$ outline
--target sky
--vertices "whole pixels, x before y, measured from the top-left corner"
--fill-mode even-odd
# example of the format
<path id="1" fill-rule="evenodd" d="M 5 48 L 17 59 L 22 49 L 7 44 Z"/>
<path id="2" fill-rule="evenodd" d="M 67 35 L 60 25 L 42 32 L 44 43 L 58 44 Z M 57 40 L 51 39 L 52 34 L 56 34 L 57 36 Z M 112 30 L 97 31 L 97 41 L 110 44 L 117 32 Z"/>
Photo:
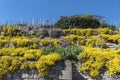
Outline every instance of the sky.
<path id="1" fill-rule="evenodd" d="M 68 16 L 84 14 L 90 14 L 102 16 L 106 17 L 106 22 L 110 24 L 120 24 L 120 0 L 0 0 L 0 22 L 1 24 L 6 22 L 7 20 L 9 24 L 10 23 L 19 22 L 21 21 L 32 22 L 33 20 L 37 22 L 38 21 L 39 23 L 43 23 L 47 20 L 48 20 L 52 23 L 53 23 L 59 19 L 61 15 L 62 16 Z"/>

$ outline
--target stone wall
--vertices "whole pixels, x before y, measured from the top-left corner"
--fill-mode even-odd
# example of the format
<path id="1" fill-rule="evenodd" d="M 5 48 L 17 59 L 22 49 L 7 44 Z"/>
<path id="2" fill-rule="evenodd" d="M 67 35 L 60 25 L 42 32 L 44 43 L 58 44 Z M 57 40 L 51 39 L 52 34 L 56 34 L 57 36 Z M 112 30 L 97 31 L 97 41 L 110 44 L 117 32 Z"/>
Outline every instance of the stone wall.
<path id="1" fill-rule="evenodd" d="M 24 70 L 19 70 L 12 73 L 8 74 L 2 78 L 4 79 L 2 80 L 72 80 L 72 65 L 71 61 L 67 60 L 66 61 L 62 61 L 55 64 L 57 65 L 52 66 L 49 71 L 48 76 L 44 77 L 40 76 L 37 71 L 36 69 L 31 69 L 33 70 L 28 69 Z"/>
<path id="2" fill-rule="evenodd" d="M 107 73 L 106 68 L 101 69 L 100 71 L 100 75 L 98 77 L 94 78 L 90 77 L 88 73 L 87 72 L 81 73 L 77 71 L 77 68 L 80 64 L 80 62 L 74 62 L 76 63 L 72 64 L 72 79 L 75 80 L 120 80 L 120 74 L 114 75 L 112 75 L 112 76 Z"/>
<path id="3" fill-rule="evenodd" d="M 79 65 L 81 64 L 78 62 L 73 63 L 69 60 L 65 60 L 67 61 L 62 61 L 55 64 L 57 65 L 52 66 L 49 71 L 48 76 L 44 77 L 40 76 L 38 73 L 36 69 L 31 69 L 33 70 L 28 69 L 24 70 L 19 70 L 12 73 L 8 74 L 2 78 L 4 79 L 2 80 L 120 80 L 120 75 L 111 76 L 104 70 L 106 70 L 105 68 L 102 70 L 100 72 L 101 75 L 97 77 L 94 79 L 93 79 L 89 76 L 87 72 L 81 73 L 77 71 L 78 64 Z"/>

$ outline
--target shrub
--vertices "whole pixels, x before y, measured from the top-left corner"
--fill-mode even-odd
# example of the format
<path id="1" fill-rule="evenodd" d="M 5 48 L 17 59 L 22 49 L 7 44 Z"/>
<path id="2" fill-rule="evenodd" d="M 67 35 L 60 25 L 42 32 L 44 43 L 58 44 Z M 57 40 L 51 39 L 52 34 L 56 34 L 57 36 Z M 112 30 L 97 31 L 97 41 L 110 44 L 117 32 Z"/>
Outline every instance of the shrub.
<path id="1" fill-rule="evenodd" d="M 78 44 L 83 45 L 85 45 L 86 42 L 85 37 L 81 36 L 79 36 L 78 39 Z"/>
<path id="2" fill-rule="evenodd" d="M 77 41 L 79 36 L 75 35 L 71 35 L 69 36 L 65 36 L 61 37 L 66 40 L 65 41 L 69 44 L 72 45 L 76 44 Z"/>
<path id="3" fill-rule="evenodd" d="M 100 39 L 97 39 L 95 43 L 96 46 L 101 47 L 102 45 L 102 48 L 107 48 L 107 46 L 105 40 L 101 39 L 101 42 Z"/>
<path id="4" fill-rule="evenodd" d="M 22 63 L 20 67 L 21 70 L 25 70 L 25 69 L 29 68 L 29 65 L 27 61 L 26 61 L 22 62 Z"/>
<path id="5" fill-rule="evenodd" d="M 27 53 L 29 54 L 25 53 L 23 57 L 25 58 L 23 59 L 30 60 L 35 60 L 35 56 L 32 54 L 31 54 Z"/>
<path id="6" fill-rule="evenodd" d="M 48 74 L 49 68 L 50 66 L 54 65 L 56 61 L 60 61 L 61 60 L 61 56 L 59 54 L 55 53 L 51 53 L 51 54 L 41 56 L 40 60 L 37 62 L 36 67 L 37 68 L 40 75 L 42 76 L 46 76 Z"/>
<path id="7" fill-rule="evenodd" d="M 53 39 L 50 41 L 52 45 L 53 44 L 55 46 L 61 46 L 62 42 L 60 40 L 56 39 Z"/>
<path id="8" fill-rule="evenodd" d="M 95 42 L 94 39 L 87 39 L 86 46 L 90 47 L 94 47 L 95 46 Z"/>
<path id="9" fill-rule="evenodd" d="M 30 62 L 29 64 L 29 68 L 32 69 L 36 68 L 36 62 Z"/>
<path id="10" fill-rule="evenodd" d="M 23 56 L 28 49 L 29 48 L 16 48 L 14 49 L 16 54 L 18 55 L 16 56 Z M 12 52 L 11 55 L 13 55 Z"/>
<path id="11" fill-rule="evenodd" d="M 42 50 L 30 49 L 32 50 L 27 50 L 24 55 L 24 58 L 27 60 L 36 60 L 40 58 L 41 56 L 41 54 Z"/>
<path id="12" fill-rule="evenodd" d="M 3 56 L 11 55 L 11 53 L 14 53 L 14 49 L 12 48 L 3 48 L 1 49 L 0 50 L 0 55 Z"/>
<path id="13" fill-rule="evenodd" d="M 10 72 L 12 72 L 18 69 L 19 69 L 21 62 L 19 59 L 13 59 L 11 62 L 11 66 L 9 68 Z"/>
<path id="14" fill-rule="evenodd" d="M 28 38 L 26 37 L 15 37 L 11 39 L 11 41 L 14 45 L 16 47 L 28 47 L 28 44 L 29 46 L 32 41 Z"/>
<path id="15" fill-rule="evenodd" d="M 84 71 L 88 72 L 91 77 L 95 77 L 99 76 L 100 72 L 100 71 L 102 68 L 106 68 L 107 72 L 111 75 L 113 75 L 119 73 L 120 73 L 120 59 L 119 61 L 120 55 L 119 56 L 120 50 L 115 50 L 105 49 L 101 50 L 94 48 L 84 47 L 84 51 L 78 55 L 78 59 L 80 60 L 81 64 L 78 68 L 78 69 L 80 72 L 84 72 Z"/>
<path id="16" fill-rule="evenodd" d="M 41 42 L 43 46 L 50 46 L 50 44 L 54 46 L 60 46 L 62 42 L 60 40 L 56 39 L 41 39 L 40 42 Z"/>
<path id="17" fill-rule="evenodd" d="M 50 44 L 50 40 L 46 39 L 41 39 L 40 42 L 41 42 L 43 46 L 49 46 Z"/>
<path id="18" fill-rule="evenodd" d="M 76 57 L 78 54 L 79 53 L 83 50 L 82 49 L 80 46 L 72 46 L 62 47 L 58 47 L 52 46 L 54 47 L 47 47 L 43 49 L 42 54 L 46 55 L 50 53 L 54 53 L 54 52 L 59 54 L 60 56 L 61 54 L 62 59 L 72 59 L 76 58 Z"/>
<path id="19" fill-rule="evenodd" d="M 20 36 L 20 30 L 19 30 L 16 28 L 12 26 L 7 26 L 3 27 L 4 34 L 2 35 L 4 36 L 9 36 L 11 31 L 12 35 L 13 36 Z"/>
<path id="20" fill-rule="evenodd" d="M 32 38 L 32 42 L 36 43 L 40 42 L 39 38 Z"/>
<path id="21" fill-rule="evenodd" d="M 10 56 L 2 56 L 0 59 L 0 80 L 2 80 L 3 75 L 4 75 L 10 72 L 9 69 L 10 63 L 11 65 L 11 60 L 12 60 Z"/>
<path id="22" fill-rule="evenodd" d="M 0 48 L 3 48 L 5 45 L 6 44 L 8 43 L 8 37 L 0 36 Z"/>
<path id="23" fill-rule="evenodd" d="M 37 43 L 31 43 L 29 48 L 32 49 L 38 49 L 39 47 Z"/>

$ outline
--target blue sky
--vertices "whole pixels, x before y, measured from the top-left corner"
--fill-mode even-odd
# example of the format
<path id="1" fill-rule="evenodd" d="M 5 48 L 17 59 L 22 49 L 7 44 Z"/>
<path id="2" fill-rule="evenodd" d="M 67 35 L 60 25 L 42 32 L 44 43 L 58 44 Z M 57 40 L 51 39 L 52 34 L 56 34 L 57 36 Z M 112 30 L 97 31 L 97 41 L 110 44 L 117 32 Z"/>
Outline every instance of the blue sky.
<path id="1" fill-rule="evenodd" d="M 105 16 L 108 23 L 116 24 L 120 24 L 120 0 L 0 0 L 0 23 L 2 23 L 6 21 L 6 20 L 12 23 L 16 21 L 20 21 L 23 20 L 31 22 L 34 17 L 34 20 L 38 20 L 42 23 L 45 20 L 50 20 L 52 22 L 57 20 L 61 17 L 59 16 L 70 16 L 78 14 L 92 14 L 96 15 Z"/>

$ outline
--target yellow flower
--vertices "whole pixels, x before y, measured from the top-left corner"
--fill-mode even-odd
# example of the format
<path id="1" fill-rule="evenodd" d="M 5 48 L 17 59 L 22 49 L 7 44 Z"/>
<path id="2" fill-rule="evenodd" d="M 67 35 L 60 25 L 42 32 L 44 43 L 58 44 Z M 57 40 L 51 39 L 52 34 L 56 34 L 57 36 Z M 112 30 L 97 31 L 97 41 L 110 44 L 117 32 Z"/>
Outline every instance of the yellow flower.
<path id="1" fill-rule="evenodd" d="M 61 60 L 61 56 L 56 53 L 52 53 L 50 54 L 41 56 L 40 60 L 37 62 L 36 67 L 37 68 L 39 73 L 40 73 L 40 75 L 44 76 L 48 74 L 49 67 L 55 64 L 56 61 L 60 61 Z"/>

